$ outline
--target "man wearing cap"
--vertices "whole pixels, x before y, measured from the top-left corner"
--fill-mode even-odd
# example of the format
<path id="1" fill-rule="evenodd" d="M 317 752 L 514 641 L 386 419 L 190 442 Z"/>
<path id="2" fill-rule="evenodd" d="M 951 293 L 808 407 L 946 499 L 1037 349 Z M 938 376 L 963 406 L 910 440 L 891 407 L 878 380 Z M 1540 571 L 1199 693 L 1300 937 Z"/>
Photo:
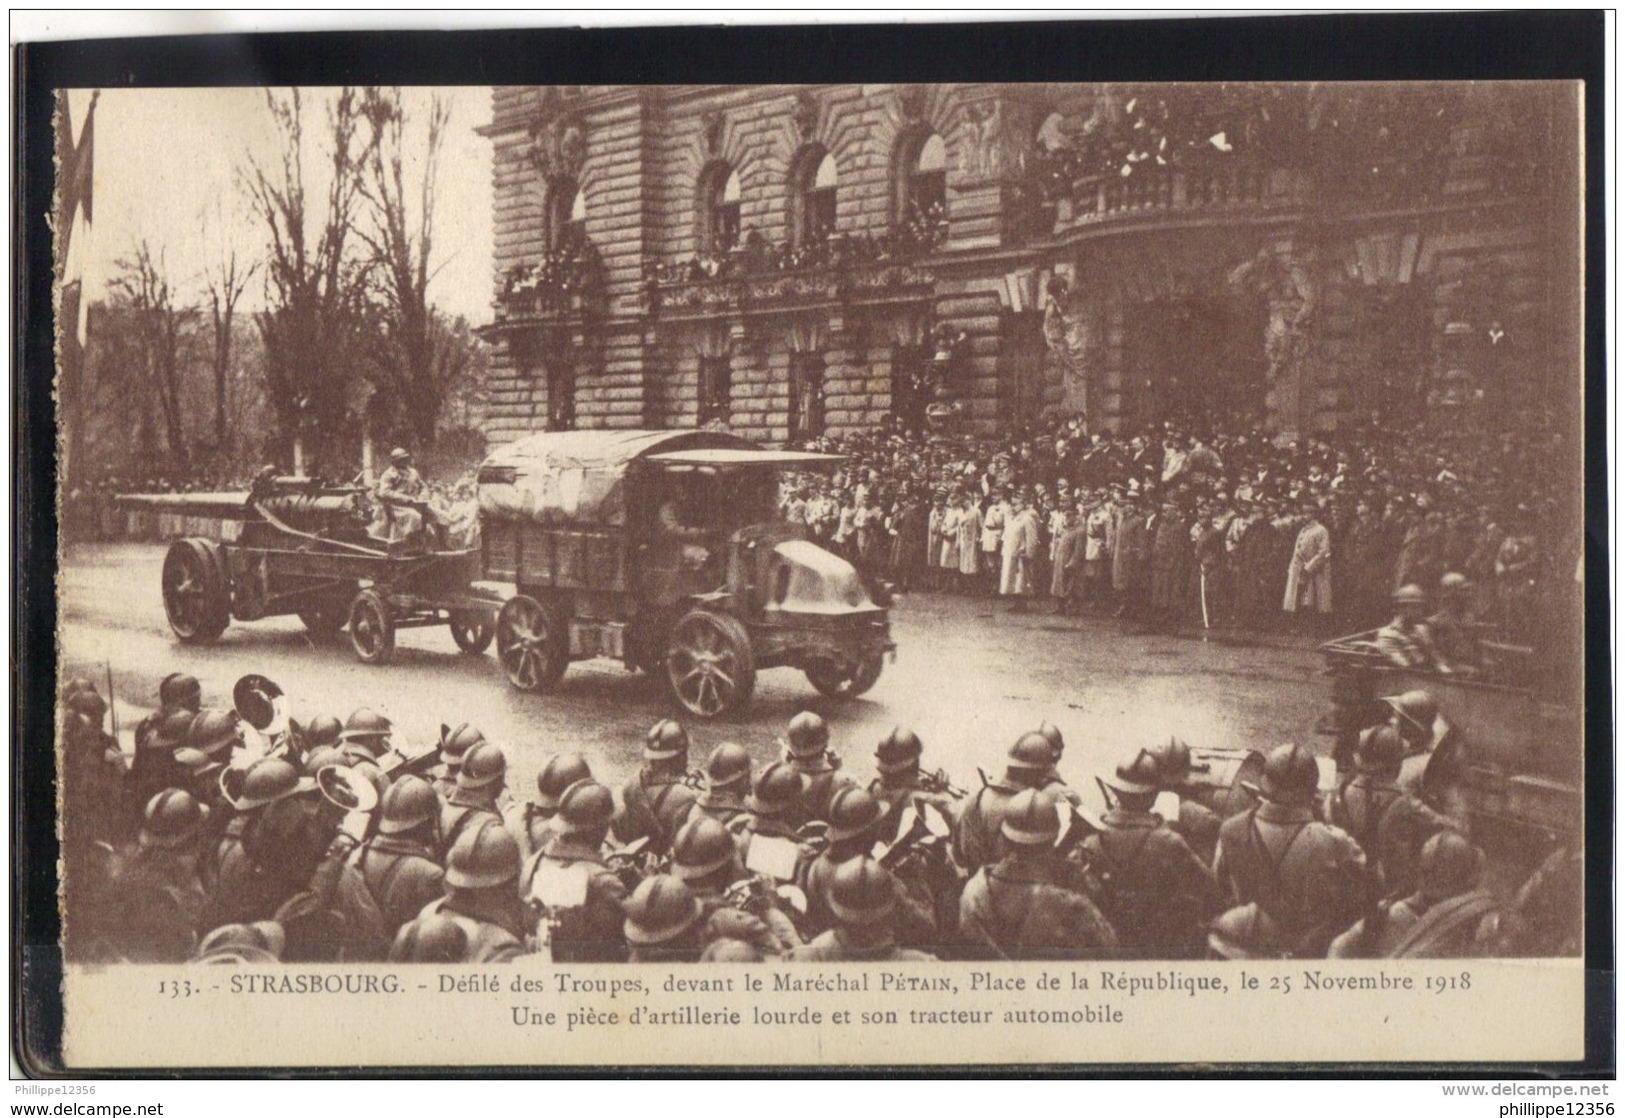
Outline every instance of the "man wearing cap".
<path id="1" fill-rule="evenodd" d="M 1426 598 L 1421 588 L 1414 584 L 1406 584 L 1394 592 L 1393 598 L 1396 614 L 1393 620 L 1377 631 L 1375 642 L 1379 653 L 1389 662 L 1404 669 L 1434 670 L 1441 667 L 1429 628 L 1424 619 L 1426 615 Z"/>
<path id="2" fill-rule="evenodd" d="M 1004 775 L 997 781 L 985 781 L 982 788 L 962 801 L 954 827 L 952 848 L 956 863 L 968 873 L 999 860 L 1005 851 L 1001 824 L 1003 811 L 1022 790 L 1042 788 L 1049 782 L 1055 759 L 1054 745 L 1044 734 L 1034 731 L 1021 736 L 1009 749 Z"/>
<path id="3" fill-rule="evenodd" d="M 1003 812 L 1000 827 L 1007 852 L 995 864 L 982 866 L 967 884 L 960 902 L 960 939 L 968 951 L 976 957 L 1011 960 L 1073 959 L 1110 957 L 1119 946 L 1114 930 L 1086 895 L 1068 884 L 1070 876 L 1055 845 L 1060 836 L 1060 817 L 1055 796 L 1045 790 L 1026 789 L 1015 795 Z"/>
<path id="4" fill-rule="evenodd" d="M 522 867 L 519 845 L 511 833 L 498 822 L 483 818 L 460 835 L 446 860 L 445 896 L 428 904 L 399 935 L 409 936 L 408 928 L 439 918 L 449 919 L 462 930 L 464 947 L 460 963 L 506 962 L 530 952 L 528 919 L 516 885 Z"/>
<path id="5" fill-rule="evenodd" d="M 623 845 L 647 838 L 650 851 L 657 853 L 668 851 L 677 830 L 688 816 L 697 798 L 688 769 L 689 738 L 686 729 L 674 719 L 664 719 L 651 728 L 645 739 L 642 768 L 622 787 L 621 810 L 611 825 L 615 838 Z"/>
<path id="6" fill-rule="evenodd" d="M 346 916 L 346 960 L 383 960 L 398 931 L 428 904 L 443 895 L 444 872 L 433 852 L 438 848 L 440 803 L 428 783 L 415 775 L 402 776 L 383 794 L 375 836 L 350 853 L 337 885 L 337 908 Z"/>
<path id="7" fill-rule="evenodd" d="M 413 538 L 424 529 L 424 511 L 428 495 L 428 486 L 414 466 L 412 456 L 405 448 L 397 447 L 390 452 L 390 465 L 380 476 L 375 489 L 375 495 L 385 515 L 387 538 L 392 542 Z"/>
<path id="8" fill-rule="evenodd" d="M 1396 898 L 1408 895 L 1415 888 L 1417 859 L 1424 842 L 1442 830 L 1458 828 L 1451 818 L 1434 810 L 1397 785 L 1406 748 L 1400 733 L 1389 724 L 1367 728 L 1361 735 L 1354 755 L 1356 775 L 1336 791 L 1329 814 L 1330 821 L 1351 834 L 1362 847 L 1382 896 Z"/>
<path id="9" fill-rule="evenodd" d="M 1120 765 L 1103 781 L 1115 794 L 1115 804 L 1101 819 L 1101 829 L 1084 840 L 1085 862 L 1100 885 L 1099 906 L 1116 933 L 1126 957 L 1156 959 L 1201 957 L 1207 925 L 1223 906 L 1212 873 L 1173 828 L 1152 809 L 1161 787 L 1158 759 L 1152 750 L 1141 749 L 1131 763 Z"/>
<path id="10" fill-rule="evenodd" d="M 1313 754 L 1295 744 L 1281 745 L 1268 755 L 1257 793 L 1263 801 L 1248 811 L 1228 818 L 1221 826 L 1214 873 L 1237 907 L 1256 903 L 1279 930 L 1282 952 L 1298 958 L 1322 957 L 1330 940 L 1357 917 L 1367 889 L 1365 857 L 1356 841 L 1342 829 L 1317 821 L 1313 807 L 1318 788 L 1318 768 Z"/>
<path id="11" fill-rule="evenodd" d="M 539 913 L 537 940 L 542 942 L 544 930 L 553 962 L 621 962 L 627 957 L 623 926 L 626 886 L 605 860 L 603 848 L 615 807 L 611 790 L 589 778 L 571 785 L 562 797 L 551 840 L 525 866 L 520 879 L 520 892 Z"/>
<path id="12" fill-rule="evenodd" d="M 849 859 L 838 866 L 831 877 L 828 888 L 828 903 L 837 923 L 806 945 L 793 948 L 786 958 L 791 962 L 868 962 L 891 961 L 910 962 L 932 960 L 936 957 L 925 952 L 899 946 L 897 928 L 899 886 L 889 872 L 877 861 L 865 855 Z"/>

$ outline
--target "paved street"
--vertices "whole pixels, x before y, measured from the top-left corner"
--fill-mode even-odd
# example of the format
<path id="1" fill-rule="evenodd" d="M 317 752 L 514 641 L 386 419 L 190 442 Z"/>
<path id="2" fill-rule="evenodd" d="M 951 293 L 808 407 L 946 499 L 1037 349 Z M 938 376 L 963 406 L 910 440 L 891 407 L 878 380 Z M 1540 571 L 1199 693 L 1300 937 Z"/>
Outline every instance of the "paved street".
<path id="1" fill-rule="evenodd" d="M 1129 749 L 1175 733 L 1197 746 L 1266 748 L 1287 739 L 1315 743 L 1311 727 L 1326 703 L 1318 656 L 1308 645 L 1281 647 L 1142 632 L 1111 620 L 1071 620 L 1033 613 L 1013 616 L 984 600 L 920 594 L 903 600 L 893 613 L 898 655 L 868 696 L 846 703 L 821 698 L 797 671 L 764 671 L 745 719 L 696 728 L 696 765 L 717 740 L 737 739 L 765 762 L 784 723 L 803 706 L 826 715 L 847 768 L 867 781 L 874 744 L 894 724 L 912 725 L 926 742 L 928 766 L 942 766 L 961 785 L 975 785 L 978 766 L 994 773 L 1009 742 L 1047 717 L 1062 728 L 1069 746 L 1062 773 L 1076 785 Z M 373 706 L 390 714 L 417 749 L 437 738 L 439 724 L 472 721 L 508 750 L 512 785 L 525 796 L 547 754 L 568 748 L 588 753 L 600 778 L 618 780 L 633 768 L 646 727 L 672 710 L 661 686 L 606 661 L 572 665 L 558 691 L 545 697 L 515 692 L 502 679 L 493 654 L 462 656 L 443 628 L 403 631 L 395 663 L 383 669 L 357 663 L 346 642 L 315 646 L 293 617 L 231 626 L 214 647 L 184 646 L 168 630 L 159 590 L 160 544 L 75 545 L 63 565 L 60 645 L 64 670 L 103 681 L 110 660 L 125 728 L 139 706 L 152 705 L 159 678 L 180 669 L 201 679 L 207 704 L 228 704 L 232 683 L 247 671 L 267 674 L 293 697 L 296 718 Z"/>

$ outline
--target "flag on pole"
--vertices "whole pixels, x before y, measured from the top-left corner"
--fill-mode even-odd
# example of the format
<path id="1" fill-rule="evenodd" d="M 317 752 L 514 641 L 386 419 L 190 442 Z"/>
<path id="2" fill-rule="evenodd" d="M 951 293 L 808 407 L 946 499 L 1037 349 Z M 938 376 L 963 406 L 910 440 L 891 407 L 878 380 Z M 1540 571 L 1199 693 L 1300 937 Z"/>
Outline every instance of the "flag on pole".
<path id="1" fill-rule="evenodd" d="M 81 347 L 85 344 L 89 300 L 84 298 L 85 263 L 89 255 L 94 203 L 94 115 L 99 93 L 97 89 L 92 94 L 76 139 L 70 96 L 64 92 L 57 118 L 57 138 L 59 185 L 57 238 L 57 260 L 62 287 L 62 310 L 65 322 L 71 317 L 74 324 L 74 337 Z"/>

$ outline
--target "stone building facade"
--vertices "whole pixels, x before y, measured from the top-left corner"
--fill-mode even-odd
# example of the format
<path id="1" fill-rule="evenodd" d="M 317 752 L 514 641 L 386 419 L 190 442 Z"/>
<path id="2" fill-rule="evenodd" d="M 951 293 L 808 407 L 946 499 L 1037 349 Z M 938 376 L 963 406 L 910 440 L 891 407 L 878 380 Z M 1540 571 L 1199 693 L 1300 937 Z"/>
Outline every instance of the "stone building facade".
<path id="1" fill-rule="evenodd" d="M 1144 91 L 1110 86 L 845 84 L 824 86 L 500 87 L 493 91 L 495 245 L 495 357 L 487 425 L 493 443 L 549 427 L 665 427 L 715 423 L 772 443 L 869 427 L 894 416 L 910 425 L 988 433 L 1061 412 L 1110 431 L 1235 412 L 1284 435 L 1332 429 L 1394 408 L 1458 411 L 1579 385 L 1577 94 L 1562 86 L 1464 92 L 1427 153 L 1402 127 L 1407 105 L 1373 135 L 1379 147 L 1299 159 L 1290 138 L 1240 160 L 1216 156 L 1234 146 L 1224 132 L 1186 146 L 1211 158 L 1169 160 L 1101 140 L 1112 128 L 1133 136 Z M 1130 160 L 1122 166 L 1068 165 L 1057 154 L 1087 149 Z M 1365 190 L 1362 176 L 1398 187 Z"/>

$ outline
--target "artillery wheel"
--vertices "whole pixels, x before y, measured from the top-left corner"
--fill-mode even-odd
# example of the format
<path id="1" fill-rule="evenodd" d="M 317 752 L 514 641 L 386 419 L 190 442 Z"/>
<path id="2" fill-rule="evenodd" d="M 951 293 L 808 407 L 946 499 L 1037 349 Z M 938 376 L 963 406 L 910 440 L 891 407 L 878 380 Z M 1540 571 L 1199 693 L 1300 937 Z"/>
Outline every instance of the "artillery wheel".
<path id="1" fill-rule="evenodd" d="M 349 613 L 350 640 L 357 659 L 369 664 L 386 664 L 392 659 L 395 649 L 395 629 L 388 602 L 384 596 L 374 589 L 367 589 L 358 593 L 351 605 Z"/>
<path id="2" fill-rule="evenodd" d="M 470 655 L 482 655 L 491 645 L 495 631 L 494 614 L 476 610 L 458 610 L 452 612 L 449 624 L 452 637 L 461 651 Z"/>
<path id="3" fill-rule="evenodd" d="M 673 697 L 686 711 L 700 718 L 715 718 L 732 712 L 748 701 L 753 691 L 755 679 L 754 657 L 748 633 L 737 620 L 727 615 L 703 610 L 694 610 L 682 616 L 672 629 L 665 658 L 667 680 Z"/>
<path id="4" fill-rule="evenodd" d="M 820 693 L 830 697 L 843 698 L 853 698 L 864 694 L 874 686 L 882 672 L 884 661 L 883 653 L 876 652 L 865 656 L 852 670 L 842 662 L 831 659 L 820 659 L 813 662 L 804 670 L 807 678 Z"/>
<path id="5" fill-rule="evenodd" d="M 569 663 L 566 623 L 557 610 L 548 607 L 528 595 L 520 594 L 506 602 L 497 616 L 495 637 L 499 662 L 511 685 L 522 691 L 543 692 L 552 689 L 562 677 Z"/>
<path id="6" fill-rule="evenodd" d="M 187 538 L 174 542 L 166 553 L 161 578 L 164 605 L 171 628 L 184 643 L 209 643 L 217 639 L 230 622 L 230 598 L 224 579 L 217 545 L 207 539 Z"/>
<path id="7" fill-rule="evenodd" d="M 312 636 L 320 640 L 332 640 L 346 623 L 351 601 L 347 595 L 325 594 L 297 612 L 298 617 Z"/>

